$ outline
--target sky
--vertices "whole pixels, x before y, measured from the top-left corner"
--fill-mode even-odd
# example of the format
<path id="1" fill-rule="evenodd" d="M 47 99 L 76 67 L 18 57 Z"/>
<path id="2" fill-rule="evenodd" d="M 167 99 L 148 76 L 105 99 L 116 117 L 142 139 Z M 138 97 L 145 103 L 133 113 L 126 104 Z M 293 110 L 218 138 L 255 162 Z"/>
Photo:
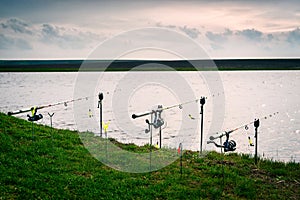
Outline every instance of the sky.
<path id="1" fill-rule="evenodd" d="M 203 48 L 209 58 L 289 58 L 300 57 L 300 1 L 296 0 L 278 1 L 238 0 L 226 1 L 216 0 L 208 1 L 194 0 L 178 1 L 154 0 L 150 1 L 140 0 L 105 1 L 88 0 L 84 1 L 74 0 L 1 0 L 0 5 L 0 59 L 85 59 L 105 41 L 112 40 L 118 35 L 132 30 L 152 27 L 174 31 L 184 35 Z M 144 42 L 151 44 L 156 44 L 160 42 L 166 44 L 184 46 L 181 41 L 175 39 L 171 40 L 167 35 L 162 35 L 159 39 L 155 37 L 149 37 L 150 33 L 144 31 L 132 41 L 124 41 L 125 43 Z M 141 51 L 122 57 L 130 59 L 173 59 L 174 55 L 152 51 Z M 114 51 L 113 47 L 108 51 Z"/>

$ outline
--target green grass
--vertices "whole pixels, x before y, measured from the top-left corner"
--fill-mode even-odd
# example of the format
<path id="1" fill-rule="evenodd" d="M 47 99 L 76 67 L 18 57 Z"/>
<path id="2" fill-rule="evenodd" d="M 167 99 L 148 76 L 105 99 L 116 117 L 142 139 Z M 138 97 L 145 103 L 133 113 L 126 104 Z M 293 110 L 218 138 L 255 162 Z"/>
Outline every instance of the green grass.
<path id="1" fill-rule="evenodd" d="M 35 134 L 33 139 L 31 132 L 31 124 L 27 121 L 0 113 L 0 199 L 202 199 L 300 199 L 300 165 L 296 163 L 283 163 L 266 160 L 260 160 L 256 166 L 253 159 L 246 155 L 232 154 L 222 155 L 215 152 L 211 152 L 203 158 L 198 158 L 197 152 L 185 151 L 183 157 L 183 175 L 180 174 L 180 164 L 179 160 L 160 170 L 148 173 L 126 173 L 109 168 L 91 156 L 82 143 L 76 131 L 60 130 L 41 125 L 35 125 Z M 112 139 L 113 143 L 126 150 L 136 152 L 148 152 L 149 145 L 139 147 L 133 144 L 122 144 Z"/>

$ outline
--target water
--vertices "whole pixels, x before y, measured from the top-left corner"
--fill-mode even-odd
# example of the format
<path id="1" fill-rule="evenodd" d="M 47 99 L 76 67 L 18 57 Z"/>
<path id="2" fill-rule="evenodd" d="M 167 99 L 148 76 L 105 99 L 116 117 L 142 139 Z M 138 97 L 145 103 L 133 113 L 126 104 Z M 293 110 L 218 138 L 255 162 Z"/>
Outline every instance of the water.
<path id="1" fill-rule="evenodd" d="M 74 104 L 70 103 L 66 106 L 62 105 L 38 110 L 44 117 L 39 123 L 50 125 L 50 118 L 47 113 L 55 113 L 53 117 L 53 126 L 58 128 L 85 131 L 99 132 L 99 126 L 98 91 L 104 92 L 103 107 L 103 122 L 109 122 L 108 135 L 122 142 L 133 142 L 141 145 L 149 142 L 149 134 L 145 133 L 147 126 L 145 122 L 146 117 L 131 120 L 132 113 L 139 114 L 150 110 L 160 103 L 165 107 L 196 99 L 203 95 L 207 97 L 204 107 L 204 140 L 217 131 L 230 130 L 252 121 L 256 118 L 260 118 L 261 122 L 259 129 L 259 142 L 258 149 L 261 156 L 277 160 L 292 161 L 300 162 L 300 108 L 299 101 L 300 71 L 237 71 L 235 72 L 219 72 L 217 77 L 223 84 L 223 89 L 212 85 L 218 80 L 208 80 L 209 75 L 204 72 L 199 75 L 195 72 L 124 72 L 84 73 L 83 79 L 78 78 L 76 73 L 0 73 L 0 112 L 14 111 L 38 105 L 46 105 L 61 102 L 75 98 L 89 96 L 90 98 L 78 101 Z M 183 108 L 176 107 L 163 111 L 163 117 L 166 122 L 163 128 L 163 146 L 176 148 L 181 141 L 185 149 L 199 150 L 199 102 L 192 102 L 182 106 Z M 249 146 L 248 135 L 255 142 L 253 125 L 249 125 L 248 131 L 242 128 L 232 134 L 230 138 L 237 142 L 237 151 L 253 154 L 255 148 Z M 159 142 L 158 130 L 153 130 L 153 143 Z M 216 149 L 212 144 L 207 145 L 204 141 L 204 149 Z M 89 86 L 90 77 L 94 77 L 97 82 Z M 25 119 L 28 113 L 24 113 L 16 116 Z M 89 117 L 89 108 L 93 116 Z M 222 116 L 222 107 L 225 112 Z M 273 116 L 276 111 L 280 113 Z M 188 114 L 196 119 L 191 119 Z M 81 86 L 84 90 L 78 90 Z M 268 116 L 267 120 L 262 118 Z"/>

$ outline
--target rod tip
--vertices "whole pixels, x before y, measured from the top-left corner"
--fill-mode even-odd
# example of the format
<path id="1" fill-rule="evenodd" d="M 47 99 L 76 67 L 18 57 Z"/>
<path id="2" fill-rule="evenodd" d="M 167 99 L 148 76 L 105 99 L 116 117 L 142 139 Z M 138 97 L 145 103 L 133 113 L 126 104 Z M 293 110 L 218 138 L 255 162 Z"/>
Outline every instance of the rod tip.
<path id="1" fill-rule="evenodd" d="M 132 118 L 135 119 L 137 116 L 134 114 L 132 114 Z"/>

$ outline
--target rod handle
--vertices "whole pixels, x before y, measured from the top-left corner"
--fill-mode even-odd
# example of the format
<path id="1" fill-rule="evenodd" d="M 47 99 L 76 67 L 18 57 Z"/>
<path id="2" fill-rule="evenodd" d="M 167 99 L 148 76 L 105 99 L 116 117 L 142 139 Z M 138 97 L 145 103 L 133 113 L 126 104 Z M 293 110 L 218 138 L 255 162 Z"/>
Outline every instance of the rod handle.
<path id="1" fill-rule="evenodd" d="M 141 115 L 132 114 L 132 118 L 135 119 L 139 117 L 142 117 L 150 114 L 153 112 L 147 112 L 149 113 L 139 114 Z"/>

